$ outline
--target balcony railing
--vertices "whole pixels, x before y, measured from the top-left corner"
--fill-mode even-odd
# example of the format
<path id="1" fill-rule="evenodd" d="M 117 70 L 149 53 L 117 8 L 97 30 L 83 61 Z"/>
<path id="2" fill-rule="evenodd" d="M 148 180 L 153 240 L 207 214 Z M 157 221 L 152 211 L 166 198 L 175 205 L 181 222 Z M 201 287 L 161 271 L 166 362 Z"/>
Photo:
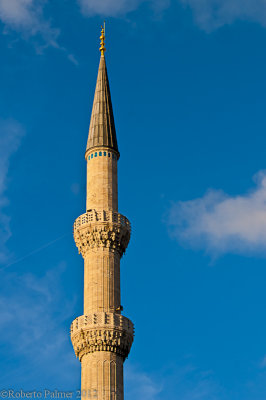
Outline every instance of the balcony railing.
<path id="1" fill-rule="evenodd" d="M 74 223 L 74 231 L 83 225 L 97 222 L 102 223 L 114 223 L 120 225 L 121 225 L 130 229 L 130 223 L 128 219 L 120 213 L 111 211 L 105 211 L 91 210 L 83 214 L 76 219 Z"/>

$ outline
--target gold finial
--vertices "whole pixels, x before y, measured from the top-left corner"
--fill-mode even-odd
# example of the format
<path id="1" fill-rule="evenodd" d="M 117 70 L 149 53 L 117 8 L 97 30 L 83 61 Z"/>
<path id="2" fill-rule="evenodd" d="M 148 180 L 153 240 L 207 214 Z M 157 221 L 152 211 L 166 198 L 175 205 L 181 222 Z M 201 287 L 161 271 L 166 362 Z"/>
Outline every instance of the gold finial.
<path id="1" fill-rule="evenodd" d="M 99 50 L 100 50 L 102 55 L 104 55 L 105 50 L 106 52 L 105 43 L 105 20 L 104 22 L 104 26 L 101 26 L 102 30 L 101 28 L 101 35 L 100 37 L 101 43 L 100 42 L 101 46 Z"/>

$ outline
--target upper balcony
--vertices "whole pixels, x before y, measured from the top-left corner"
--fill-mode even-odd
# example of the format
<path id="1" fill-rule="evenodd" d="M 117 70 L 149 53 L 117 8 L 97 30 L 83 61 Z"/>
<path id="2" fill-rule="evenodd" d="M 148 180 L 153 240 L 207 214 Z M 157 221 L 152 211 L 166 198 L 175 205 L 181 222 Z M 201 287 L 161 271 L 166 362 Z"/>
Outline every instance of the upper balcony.
<path id="1" fill-rule="evenodd" d="M 84 258 L 89 250 L 96 247 L 101 248 L 103 247 L 108 248 L 112 251 L 117 251 L 120 255 L 121 258 L 128 245 L 130 239 L 131 229 L 129 220 L 121 214 L 117 212 L 101 210 L 88 210 L 86 213 L 77 218 L 74 224 L 74 239 L 78 248 L 80 253 L 82 253 Z"/>

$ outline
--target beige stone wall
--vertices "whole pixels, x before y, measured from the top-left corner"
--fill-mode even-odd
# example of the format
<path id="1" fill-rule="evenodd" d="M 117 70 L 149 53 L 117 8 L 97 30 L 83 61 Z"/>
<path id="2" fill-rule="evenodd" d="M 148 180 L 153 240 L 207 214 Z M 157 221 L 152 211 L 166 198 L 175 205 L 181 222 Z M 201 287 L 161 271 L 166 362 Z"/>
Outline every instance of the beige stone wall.
<path id="1" fill-rule="evenodd" d="M 82 399 L 88 398 L 102 400 L 123 400 L 123 359 L 114 353 L 102 351 L 84 355 L 81 360 L 82 370 L 81 384 L 82 394 Z"/>
<path id="2" fill-rule="evenodd" d="M 93 209 L 97 209 L 118 211 L 118 194 L 117 171 L 117 154 L 103 147 L 99 147 L 88 153 L 87 154 L 87 210 Z M 101 151 L 102 156 L 98 156 Z M 95 153 L 97 153 L 97 157 L 95 157 Z M 105 152 L 107 156 L 103 156 Z"/>
<path id="3" fill-rule="evenodd" d="M 114 312 L 120 305 L 120 255 L 116 251 L 114 252 L 107 248 L 97 248 L 87 251 L 84 262 L 84 314 L 99 312 Z"/>

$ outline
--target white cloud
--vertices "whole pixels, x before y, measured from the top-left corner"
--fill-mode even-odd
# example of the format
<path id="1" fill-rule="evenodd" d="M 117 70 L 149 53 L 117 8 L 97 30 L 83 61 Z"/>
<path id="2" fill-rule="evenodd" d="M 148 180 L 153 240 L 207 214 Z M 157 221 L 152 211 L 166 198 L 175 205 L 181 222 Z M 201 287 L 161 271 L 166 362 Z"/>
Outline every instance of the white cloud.
<path id="1" fill-rule="evenodd" d="M 52 27 L 50 21 L 45 20 L 43 13 L 43 8 L 47 0 L 0 0 L 0 19 L 5 26 L 5 32 L 15 31 L 21 33 L 26 37 L 37 36 L 39 35 L 43 40 L 44 44 L 43 47 L 52 46 L 58 48 L 57 38 L 59 34 L 59 30 Z M 39 52 L 41 48 L 39 44 Z"/>
<path id="2" fill-rule="evenodd" d="M 81 7 L 82 13 L 86 15 L 103 15 L 114 16 L 128 12 L 133 10 L 137 8 L 141 0 L 101 0 L 103 1 L 95 0 L 78 0 Z"/>
<path id="3" fill-rule="evenodd" d="M 78 0 L 79 5 L 80 3 L 81 10 L 84 15 L 90 16 L 94 15 L 109 16 L 115 17 L 120 16 L 135 10 L 143 3 L 147 3 L 157 12 L 169 6 L 171 0 L 99 0 Z"/>
<path id="4" fill-rule="evenodd" d="M 36 28 L 37 23 L 39 18 L 38 15 L 40 12 L 40 10 L 34 10 L 34 0 L 0 0 L 0 16 L 2 21 L 16 28 L 29 28 L 31 29 Z"/>
<path id="5" fill-rule="evenodd" d="M 67 49 L 58 43 L 58 38 L 60 34 L 60 30 L 52 26 L 51 21 L 46 19 L 44 16 L 44 7 L 48 0 L 0 0 L 0 21 L 5 25 L 4 34 L 9 34 L 13 32 L 20 34 L 23 39 L 27 39 L 31 38 L 37 54 L 42 54 L 45 49 L 50 46 L 63 52 L 71 63 L 77 66 L 79 63 L 74 54 L 69 53 Z"/>
<path id="6" fill-rule="evenodd" d="M 266 0 L 179 0 L 185 5 L 189 6 L 193 10 L 196 22 L 200 27 L 206 31 L 211 31 L 224 25 L 231 24 L 237 20 L 246 20 L 259 23 L 264 26 L 266 26 Z"/>
<path id="7" fill-rule="evenodd" d="M 197 25 L 202 29 L 206 31 L 211 31 L 227 24 L 231 24 L 237 20 L 245 20 L 257 22 L 266 27 L 266 0 L 178 0 L 178 2 L 192 9 Z M 116 17 L 124 15 L 137 9 L 141 4 L 146 3 L 152 7 L 155 11 L 160 11 L 170 6 L 172 0 L 77 0 L 84 15 L 91 16 L 95 15 Z"/>
<path id="8" fill-rule="evenodd" d="M 230 196 L 221 191 L 210 190 L 201 198 L 189 201 L 179 202 L 173 205 L 170 210 L 167 221 L 171 235 L 180 242 L 191 246 L 191 247 L 204 249 L 208 252 L 214 254 L 219 254 L 229 252 L 241 254 L 249 254 L 257 253 L 266 254 L 266 171 L 261 171 L 254 177 L 257 185 L 255 189 L 247 194 L 236 196 Z"/>
<path id="9" fill-rule="evenodd" d="M 11 156 L 16 152 L 20 145 L 24 133 L 23 129 L 19 123 L 13 120 L 4 120 L 0 119 L 0 262 L 6 261 L 7 256 L 6 243 L 11 235 L 9 223 L 11 219 L 6 214 L 4 209 L 8 202 L 8 200 L 5 193 L 7 188 L 7 179 Z"/>

